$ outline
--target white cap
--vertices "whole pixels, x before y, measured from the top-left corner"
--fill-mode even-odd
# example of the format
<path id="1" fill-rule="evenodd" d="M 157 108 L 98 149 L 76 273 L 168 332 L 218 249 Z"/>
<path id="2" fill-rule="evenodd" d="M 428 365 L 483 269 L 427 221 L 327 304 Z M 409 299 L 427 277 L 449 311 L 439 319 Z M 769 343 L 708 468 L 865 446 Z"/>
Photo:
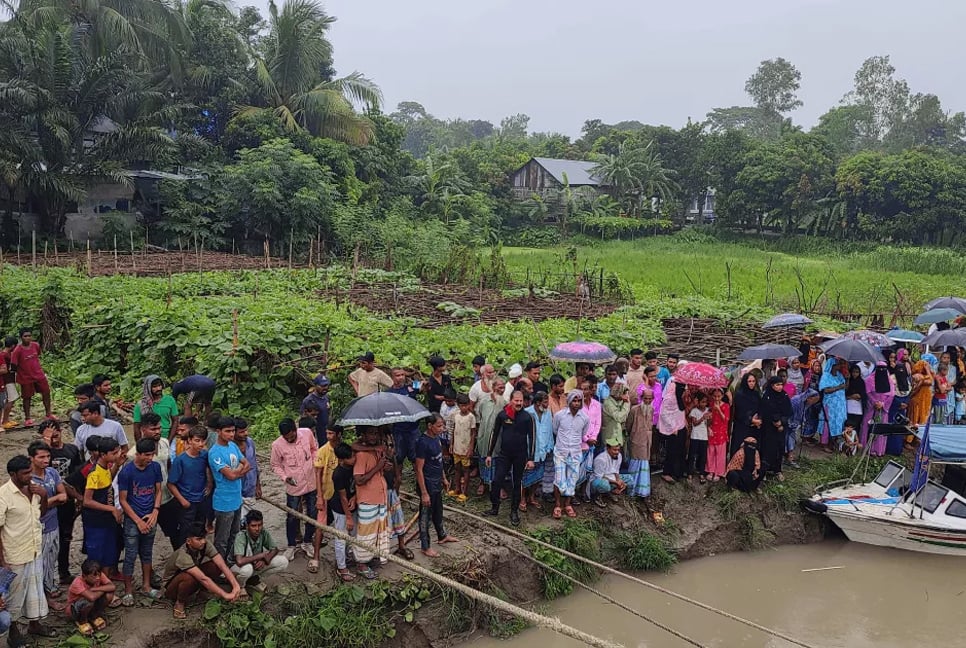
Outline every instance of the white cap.
<path id="1" fill-rule="evenodd" d="M 510 379 L 517 378 L 523 375 L 523 368 L 519 363 L 515 363 L 510 367 L 508 375 Z"/>

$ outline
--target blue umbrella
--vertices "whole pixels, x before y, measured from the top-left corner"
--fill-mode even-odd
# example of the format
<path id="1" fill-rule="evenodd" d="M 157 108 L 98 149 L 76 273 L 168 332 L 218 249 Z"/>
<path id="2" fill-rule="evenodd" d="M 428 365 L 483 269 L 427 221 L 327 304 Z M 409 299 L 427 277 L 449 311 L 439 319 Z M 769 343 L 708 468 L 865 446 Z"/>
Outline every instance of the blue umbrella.
<path id="1" fill-rule="evenodd" d="M 762 328 L 777 328 L 803 326 L 814 322 L 806 316 L 794 313 L 785 313 L 776 316 L 767 321 Z"/>
<path id="2" fill-rule="evenodd" d="M 923 334 L 913 330 L 897 329 L 893 329 L 886 332 L 886 337 L 895 342 L 919 343 L 924 338 Z"/>
<path id="3" fill-rule="evenodd" d="M 950 321 L 962 315 L 959 311 L 951 308 L 934 308 L 923 313 L 916 317 L 914 321 L 915 325 L 929 324 Z"/>

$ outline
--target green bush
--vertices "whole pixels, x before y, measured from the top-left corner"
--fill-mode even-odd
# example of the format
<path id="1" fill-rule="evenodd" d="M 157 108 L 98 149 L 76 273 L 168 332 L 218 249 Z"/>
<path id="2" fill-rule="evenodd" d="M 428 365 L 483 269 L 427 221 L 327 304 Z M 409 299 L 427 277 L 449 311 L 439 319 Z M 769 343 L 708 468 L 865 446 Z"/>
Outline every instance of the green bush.
<path id="1" fill-rule="evenodd" d="M 622 569 L 634 571 L 668 571 L 677 562 L 677 558 L 662 538 L 645 532 L 631 533 L 625 533 L 615 534 L 611 539 L 613 553 Z"/>
<path id="2" fill-rule="evenodd" d="M 594 561 L 599 561 L 601 557 L 600 536 L 600 526 L 592 520 L 580 519 L 578 520 L 565 520 L 562 526 L 553 528 L 542 528 L 531 531 L 530 535 L 537 539 Z M 552 550 L 530 543 L 531 553 L 537 560 L 581 582 L 587 583 L 596 579 L 599 575 L 596 569 L 583 562 L 567 558 Z M 544 597 L 549 600 L 568 595 L 573 591 L 573 584 L 566 579 L 547 570 L 543 570 Z"/>

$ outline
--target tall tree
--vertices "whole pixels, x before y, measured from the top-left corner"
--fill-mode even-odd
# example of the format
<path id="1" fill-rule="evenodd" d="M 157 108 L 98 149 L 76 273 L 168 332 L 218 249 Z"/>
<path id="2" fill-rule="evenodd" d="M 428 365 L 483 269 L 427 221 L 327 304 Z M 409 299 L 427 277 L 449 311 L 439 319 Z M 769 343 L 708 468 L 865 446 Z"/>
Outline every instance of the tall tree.
<path id="1" fill-rule="evenodd" d="M 842 104 L 860 107 L 863 120 L 858 124 L 865 148 L 879 146 L 891 130 L 905 119 L 909 109 L 910 95 L 908 84 L 903 80 L 895 78 L 895 69 L 888 56 L 874 56 L 865 60 L 854 76 L 854 89 L 843 97 Z"/>
<path id="2" fill-rule="evenodd" d="M 797 92 L 800 87 L 801 73 L 793 64 L 783 58 L 779 58 L 762 61 L 754 74 L 746 81 L 745 90 L 751 97 L 758 108 L 768 113 L 783 114 L 802 106 L 803 102 L 797 98 Z"/>

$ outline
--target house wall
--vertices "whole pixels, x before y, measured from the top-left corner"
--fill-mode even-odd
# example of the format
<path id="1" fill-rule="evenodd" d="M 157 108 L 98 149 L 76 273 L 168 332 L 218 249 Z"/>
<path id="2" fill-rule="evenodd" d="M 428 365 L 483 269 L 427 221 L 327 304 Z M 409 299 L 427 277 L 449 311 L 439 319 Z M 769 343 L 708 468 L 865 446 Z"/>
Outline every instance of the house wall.
<path id="1" fill-rule="evenodd" d="M 549 192 L 559 189 L 561 185 L 535 161 L 532 160 L 514 174 L 512 180 L 512 191 L 517 198 L 526 198 L 535 193 L 546 197 Z"/>
<path id="2" fill-rule="evenodd" d="M 102 235 L 104 223 L 104 216 L 110 214 L 119 218 L 129 227 L 134 227 L 137 223 L 137 214 L 131 205 L 134 195 L 134 190 L 131 186 L 115 184 L 98 184 L 91 187 L 83 201 L 77 205 L 77 211 L 66 214 L 64 236 L 79 242 L 89 239 L 96 240 Z M 18 222 L 23 240 L 28 241 L 33 231 L 39 227 L 39 217 L 35 213 L 14 213 L 14 220 Z"/>

